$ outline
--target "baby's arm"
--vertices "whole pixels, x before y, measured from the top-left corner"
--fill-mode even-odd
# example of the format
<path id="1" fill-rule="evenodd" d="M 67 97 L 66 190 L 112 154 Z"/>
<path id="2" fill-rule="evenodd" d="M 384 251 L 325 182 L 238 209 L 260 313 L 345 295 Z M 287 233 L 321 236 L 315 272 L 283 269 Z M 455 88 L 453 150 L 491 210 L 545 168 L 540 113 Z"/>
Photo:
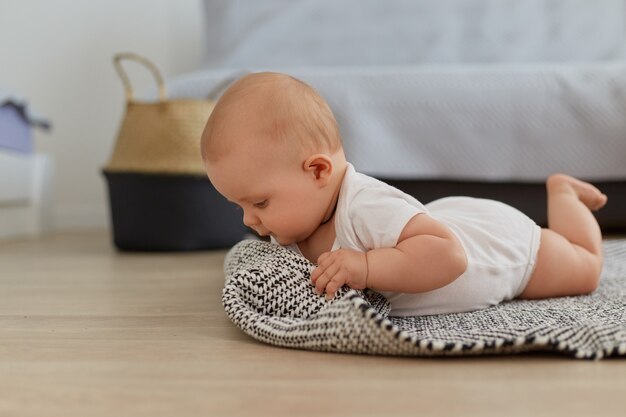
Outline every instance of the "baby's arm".
<path id="1" fill-rule="evenodd" d="M 318 293 L 326 292 L 329 299 L 344 284 L 356 289 L 370 288 L 374 290 L 413 293 L 430 291 L 444 286 L 452 282 L 464 272 L 467 266 L 467 260 L 463 247 L 449 228 L 426 214 L 418 214 L 411 219 L 404 228 L 395 247 L 374 249 L 364 253 L 348 249 L 342 249 L 322 254 L 318 260 L 318 267 L 312 272 L 312 280 Z"/>

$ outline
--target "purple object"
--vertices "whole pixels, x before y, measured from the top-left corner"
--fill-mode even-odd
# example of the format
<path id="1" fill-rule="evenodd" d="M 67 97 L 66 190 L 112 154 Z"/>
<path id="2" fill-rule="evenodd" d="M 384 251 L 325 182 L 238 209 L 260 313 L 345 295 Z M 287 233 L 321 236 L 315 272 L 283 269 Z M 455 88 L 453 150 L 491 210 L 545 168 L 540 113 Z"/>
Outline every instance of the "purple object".
<path id="1" fill-rule="evenodd" d="M 26 99 L 22 97 L 0 89 L 0 149 L 7 149 L 21 153 L 30 154 L 34 152 L 32 127 L 38 127 L 49 130 L 51 124 L 45 119 L 32 111 Z"/>
<path id="2" fill-rule="evenodd" d="M 21 153 L 28 154 L 33 153 L 33 132 L 30 124 L 25 118 L 23 112 L 11 103 L 7 103 L 0 107 L 0 148 L 10 149 Z"/>

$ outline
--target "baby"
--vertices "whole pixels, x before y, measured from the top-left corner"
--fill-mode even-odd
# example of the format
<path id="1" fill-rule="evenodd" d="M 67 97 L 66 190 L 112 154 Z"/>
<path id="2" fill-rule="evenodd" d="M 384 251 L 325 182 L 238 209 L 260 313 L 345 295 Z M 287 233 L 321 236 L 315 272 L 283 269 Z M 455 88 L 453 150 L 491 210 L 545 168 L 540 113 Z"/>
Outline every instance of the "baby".
<path id="1" fill-rule="evenodd" d="M 317 264 L 310 277 L 316 292 L 330 298 L 344 285 L 357 289 L 369 288 L 383 294 L 390 302 L 392 316 L 436 314 L 477 310 L 515 298 L 529 299 L 586 294 L 597 289 L 603 262 L 601 231 L 592 213 L 606 204 L 607 197 L 590 184 L 562 174 L 551 175 L 546 182 L 548 201 L 548 228 L 542 229 L 517 209 L 496 201 L 466 197 L 449 197 L 424 204 L 395 188 L 358 172 L 346 161 L 336 121 L 327 103 L 308 85 L 288 75 L 267 72 L 247 75 L 233 84 L 220 98 L 207 123 L 202 136 L 201 152 L 209 179 L 220 193 L 243 209 L 243 222 L 262 236 L 270 236 L 273 242 L 288 247 Z"/>

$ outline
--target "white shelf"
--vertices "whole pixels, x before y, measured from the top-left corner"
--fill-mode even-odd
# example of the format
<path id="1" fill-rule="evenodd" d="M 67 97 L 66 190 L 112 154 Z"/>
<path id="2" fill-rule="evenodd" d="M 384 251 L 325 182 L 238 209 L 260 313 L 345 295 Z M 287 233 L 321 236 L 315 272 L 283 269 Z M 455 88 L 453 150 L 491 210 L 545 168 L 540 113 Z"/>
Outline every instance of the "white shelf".
<path id="1" fill-rule="evenodd" d="M 53 169 L 50 157 L 46 155 L 26 155 L 0 150 L 0 239 L 12 238 L 22 236 L 31 236 L 41 234 L 49 228 L 50 201 Z"/>
<path id="2" fill-rule="evenodd" d="M 9 205 L 14 205 L 21 202 L 29 201 L 32 196 L 33 170 L 34 158 L 32 155 L 26 155 L 5 151 L 0 151 L 0 206 Z"/>

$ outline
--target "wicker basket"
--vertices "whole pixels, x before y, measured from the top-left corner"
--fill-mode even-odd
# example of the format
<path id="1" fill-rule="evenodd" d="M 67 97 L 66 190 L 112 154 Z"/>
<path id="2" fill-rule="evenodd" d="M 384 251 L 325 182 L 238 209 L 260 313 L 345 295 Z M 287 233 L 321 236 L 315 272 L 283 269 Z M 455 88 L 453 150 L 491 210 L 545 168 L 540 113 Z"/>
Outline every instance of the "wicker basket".
<path id="1" fill-rule="evenodd" d="M 148 59 L 134 54 L 124 53 L 115 55 L 114 65 L 123 83 L 126 93 L 126 110 L 111 157 L 103 171 L 108 183 L 114 239 L 114 244 L 121 250 L 177 251 L 222 248 L 231 246 L 242 238 L 246 230 L 236 209 L 217 193 L 207 178 L 200 155 L 200 138 L 204 125 L 214 106 L 214 102 L 210 100 L 180 99 L 168 100 L 164 81 L 156 67 Z M 134 100 L 132 86 L 121 64 L 122 60 L 133 60 L 143 65 L 152 72 L 159 89 L 159 100 L 155 102 L 139 102 Z"/>

